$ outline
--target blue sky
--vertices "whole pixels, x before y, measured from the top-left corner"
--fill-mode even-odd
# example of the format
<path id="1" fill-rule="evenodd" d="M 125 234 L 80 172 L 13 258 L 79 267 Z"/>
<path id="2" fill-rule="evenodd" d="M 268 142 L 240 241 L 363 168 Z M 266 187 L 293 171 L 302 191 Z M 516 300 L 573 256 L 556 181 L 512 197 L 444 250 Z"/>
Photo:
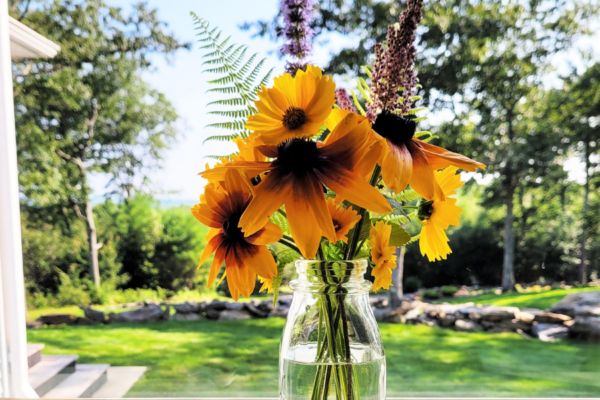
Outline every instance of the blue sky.
<path id="1" fill-rule="evenodd" d="M 169 24 L 167 30 L 175 34 L 180 40 L 193 43 L 191 51 L 179 51 L 169 63 L 162 57 L 154 57 L 155 70 L 144 74 L 145 80 L 155 88 L 165 94 L 175 107 L 181 118 L 179 122 L 181 134 L 178 141 L 165 153 L 163 168 L 155 171 L 152 177 L 155 188 L 161 192 L 157 196 L 165 205 L 192 204 L 196 202 L 205 183 L 198 175 L 208 161 L 207 155 L 230 154 L 236 148 L 230 143 L 202 143 L 204 139 L 217 131 L 204 129 L 206 125 L 219 119 L 207 115 L 206 104 L 220 97 L 206 93 L 209 86 L 206 82 L 210 77 L 206 74 L 201 74 L 202 54 L 196 43 L 191 11 L 222 29 L 226 35 L 232 35 L 232 42 L 249 46 L 249 54 L 257 53 L 267 59 L 266 67 L 275 67 L 275 75 L 282 73 L 285 62 L 275 55 L 278 45 L 266 39 L 250 38 L 250 33 L 238 30 L 238 25 L 243 22 L 261 19 L 271 20 L 277 13 L 280 0 L 148 0 L 149 7 L 158 9 L 159 18 Z M 325 65 L 331 53 L 351 42 L 352 37 L 333 34 L 319 39 L 311 60 L 318 65 Z M 106 177 L 97 174 L 90 180 L 97 199 L 105 193 Z M 565 166 L 571 173 L 571 179 L 582 178 L 581 160 L 570 159 Z M 122 7 L 128 14 L 137 0 L 106 0 L 109 5 Z M 600 47 L 597 34 L 592 40 L 586 40 L 596 51 Z M 337 83 L 346 86 L 352 86 L 342 77 L 336 77 Z M 439 119 L 439 114 L 430 120 Z"/>

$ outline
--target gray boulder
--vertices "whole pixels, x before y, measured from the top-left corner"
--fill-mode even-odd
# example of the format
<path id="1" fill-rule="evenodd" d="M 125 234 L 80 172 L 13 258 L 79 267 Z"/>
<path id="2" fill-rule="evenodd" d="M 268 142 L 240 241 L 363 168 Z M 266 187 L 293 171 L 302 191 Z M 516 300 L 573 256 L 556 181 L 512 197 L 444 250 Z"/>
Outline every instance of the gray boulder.
<path id="1" fill-rule="evenodd" d="M 573 322 L 570 328 L 571 332 L 578 335 L 588 338 L 599 339 L 600 337 L 600 317 L 576 317 Z"/>
<path id="2" fill-rule="evenodd" d="M 205 315 L 207 319 L 213 320 L 217 320 L 218 319 L 221 312 L 221 311 L 215 309 L 209 308 L 210 309 L 206 309 L 204 315 Z"/>
<path id="3" fill-rule="evenodd" d="M 516 331 L 520 330 L 524 332 L 528 332 L 531 328 L 531 324 L 515 319 L 510 320 L 506 319 L 508 320 L 503 320 L 499 322 L 497 326 L 502 329 L 504 329 L 510 331 Z"/>
<path id="4" fill-rule="evenodd" d="M 466 320 L 457 320 L 455 323 L 454 329 L 457 331 L 464 332 L 477 332 L 480 330 L 480 326 L 476 323 L 474 321 Z"/>
<path id="5" fill-rule="evenodd" d="M 569 334 L 569 328 L 561 324 L 534 323 L 531 328 L 531 332 L 533 336 L 543 341 L 550 342 L 567 338 Z"/>
<path id="6" fill-rule="evenodd" d="M 471 306 L 466 306 L 461 308 L 458 310 L 458 314 L 462 317 L 466 319 L 470 319 L 476 321 L 480 320 L 481 318 L 483 307 L 470 305 Z"/>
<path id="7" fill-rule="evenodd" d="M 586 317 L 600 317 L 600 307 L 588 306 L 578 306 L 573 310 L 573 314 L 577 317 L 577 316 Z"/>
<path id="8" fill-rule="evenodd" d="M 226 309 L 228 304 L 224 302 L 216 299 L 212 301 L 212 302 L 205 305 L 205 311 L 212 310 L 218 311 L 222 311 Z"/>
<path id="9" fill-rule="evenodd" d="M 170 306 L 163 310 L 159 305 L 149 305 L 139 309 L 130 311 L 126 311 L 118 314 L 110 313 L 108 317 L 108 322 L 111 323 L 140 322 L 150 321 L 165 320 L 169 318 L 170 310 Z"/>
<path id="10" fill-rule="evenodd" d="M 221 320 L 225 321 L 230 320 L 244 320 L 251 319 L 252 317 L 247 311 L 239 310 L 225 310 L 220 313 L 220 314 L 218 319 Z"/>
<path id="11" fill-rule="evenodd" d="M 76 325 L 77 323 L 78 317 L 74 315 L 66 314 L 50 314 L 44 315 L 39 317 L 36 321 L 37 321 L 44 325 L 64 325 L 62 324 L 71 325 Z"/>
<path id="12" fill-rule="evenodd" d="M 577 316 L 576 311 L 579 308 L 580 313 L 583 309 L 579 307 L 589 307 L 593 308 L 600 307 L 600 290 L 596 291 L 582 292 L 568 294 L 559 302 L 553 305 L 550 310 L 551 313 L 565 314 L 575 318 Z"/>
<path id="13" fill-rule="evenodd" d="M 481 315 L 482 319 L 490 321 L 499 321 L 509 319 L 514 319 L 516 315 L 519 311 L 519 309 L 515 307 L 501 307 L 490 306 L 482 308 Z"/>
<path id="14" fill-rule="evenodd" d="M 429 326 L 436 326 L 439 324 L 438 323 L 435 319 L 431 318 L 424 314 L 418 316 L 417 321 L 422 324 Z"/>
<path id="15" fill-rule="evenodd" d="M 170 316 L 169 320 L 180 321 L 191 321 L 198 320 L 202 319 L 202 316 L 198 314 L 190 313 L 180 313 L 178 312 Z"/>
<path id="16" fill-rule="evenodd" d="M 260 302 L 259 304 L 249 303 L 245 303 L 244 305 L 244 309 L 248 311 L 253 317 L 260 318 L 267 318 L 269 314 L 269 312 L 259 308 Z"/>
<path id="17" fill-rule="evenodd" d="M 236 311 L 242 311 L 244 308 L 244 303 L 232 302 L 228 302 L 224 304 L 226 304 L 226 308 L 227 310 Z"/>
<path id="18" fill-rule="evenodd" d="M 420 309 L 413 309 L 409 311 L 402 317 L 404 323 L 409 324 L 414 324 L 418 322 L 418 317 L 424 312 Z"/>
<path id="19" fill-rule="evenodd" d="M 551 313 L 547 312 L 549 313 L 542 313 L 534 316 L 534 320 L 535 322 L 555 324 L 561 324 L 572 319 L 570 316 L 562 314 Z"/>
<path id="20" fill-rule="evenodd" d="M 204 304 L 195 302 L 196 301 L 186 301 L 185 303 L 172 305 L 178 314 L 198 314 L 202 312 L 204 307 Z"/>
<path id="21" fill-rule="evenodd" d="M 95 310 L 90 307 L 82 306 L 80 304 L 79 308 L 83 310 L 84 312 L 85 317 L 93 321 L 100 323 L 105 323 L 106 321 L 106 316 L 104 311 L 96 310 Z"/>
<path id="22" fill-rule="evenodd" d="M 401 313 L 397 310 L 393 310 L 389 308 L 383 309 L 379 309 L 375 308 L 373 312 L 377 321 L 380 322 L 397 323 L 401 323 L 402 321 Z"/>
<path id="23" fill-rule="evenodd" d="M 443 315 L 438 318 L 438 319 L 440 326 L 448 328 L 454 326 L 455 322 L 457 319 L 456 315 L 450 314 L 448 315 Z"/>

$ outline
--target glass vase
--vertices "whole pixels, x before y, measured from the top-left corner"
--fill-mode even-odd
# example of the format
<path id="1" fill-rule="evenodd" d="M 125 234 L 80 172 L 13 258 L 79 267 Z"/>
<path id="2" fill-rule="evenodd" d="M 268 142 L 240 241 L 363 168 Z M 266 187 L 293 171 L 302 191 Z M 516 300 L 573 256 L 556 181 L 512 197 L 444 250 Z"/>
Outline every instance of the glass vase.
<path id="1" fill-rule="evenodd" d="M 287 318 L 281 343 L 279 383 L 281 400 L 324 400 L 328 399 L 347 400 L 383 400 L 386 396 L 386 368 L 384 350 L 378 326 L 369 303 L 369 294 L 372 284 L 363 278 L 367 267 L 367 260 L 335 261 L 314 261 L 300 260 L 295 262 L 299 278 L 290 283 L 293 293 L 293 299 Z"/>

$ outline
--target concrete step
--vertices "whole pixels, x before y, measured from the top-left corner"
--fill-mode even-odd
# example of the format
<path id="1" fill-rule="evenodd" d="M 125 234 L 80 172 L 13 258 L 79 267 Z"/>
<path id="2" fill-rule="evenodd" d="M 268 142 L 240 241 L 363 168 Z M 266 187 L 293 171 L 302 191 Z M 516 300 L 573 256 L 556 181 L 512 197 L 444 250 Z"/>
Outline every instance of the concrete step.
<path id="1" fill-rule="evenodd" d="M 69 376 L 63 381 L 44 395 L 43 398 L 65 399 L 84 398 L 89 398 L 101 387 L 107 382 L 107 371 L 110 364 L 82 364 L 75 367 L 75 372 Z"/>
<path id="2" fill-rule="evenodd" d="M 53 388 L 64 380 L 75 371 L 75 366 L 78 356 L 76 355 L 43 355 L 40 362 L 39 362 L 29 369 L 29 382 L 39 396 L 43 396 Z"/>
<path id="3" fill-rule="evenodd" d="M 43 344 L 29 344 L 27 345 L 28 357 L 28 367 L 30 368 L 32 367 L 41 361 L 42 357 L 42 349 L 46 346 Z"/>
<path id="4" fill-rule="evenodd" d="M 107 382 L 95 392 L 91 397 L 94 398 L 103 398 L 108 399 L 123 398 L 131 388 L 142 376 L 146 371 L 148 367 L 110 367 L 107 372 Z"/>

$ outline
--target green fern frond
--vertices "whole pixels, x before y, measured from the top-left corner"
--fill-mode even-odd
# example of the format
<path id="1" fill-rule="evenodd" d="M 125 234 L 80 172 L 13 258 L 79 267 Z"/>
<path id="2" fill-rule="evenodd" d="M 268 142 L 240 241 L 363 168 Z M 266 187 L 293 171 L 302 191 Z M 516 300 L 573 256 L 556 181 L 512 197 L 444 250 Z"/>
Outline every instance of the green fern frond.
<path id="1" fill-rule="evenodd" d="M 258 53 L 247 58 L 248 46 L 231 43 L 231 36 L 224 38 L 223 32 L 217 27 L 211 27 L 209 22 L 191 12 L 198 40 L 201 44 L 200 49 L 204 52 L 202 65 L 205 66 L 202 71 L 217 76 L 207 82 L 212 86 L 207 92 L 225 94 L 226 98 L 210 102 L 207 106 L 238 107 L 231 110 L 224 109 L 212 110 L 209 114 L 218 115 L 228 119 L 228 121 L 213 123 L 206 127 L 229 130 L 231 134 L 210 136 L 203 141 L 229 141 L 238 137 L 246 138 L 251 133 L 245 129 L 245 123 L 248 116 L 256 114 L 257 110 L 254 103 L 258 98 L 256 93 L 259 88 L 269 82 L 274 69 L 270 69 L 264 76 L 261 71 L 267 59 L 257 61 Z"/>
<path id="2" fill-rule="evenodd" d="M 407 203 L 411 202 L 418 199 L 420 196 L 418 193 L 411 188 L 408 188 L 403 191 L 395 196 L 395 197 L 397 201 L 401 201 Z"/>
<path id="3" fill-rule="evenodd" d="M 359 101 L 354 91 L 352 90 L 351 89 L 352 98 L 353 96 L 353 101 L 357 109 L 363 117 L 364 116 L 366 115 L 366 113 Z"/>

